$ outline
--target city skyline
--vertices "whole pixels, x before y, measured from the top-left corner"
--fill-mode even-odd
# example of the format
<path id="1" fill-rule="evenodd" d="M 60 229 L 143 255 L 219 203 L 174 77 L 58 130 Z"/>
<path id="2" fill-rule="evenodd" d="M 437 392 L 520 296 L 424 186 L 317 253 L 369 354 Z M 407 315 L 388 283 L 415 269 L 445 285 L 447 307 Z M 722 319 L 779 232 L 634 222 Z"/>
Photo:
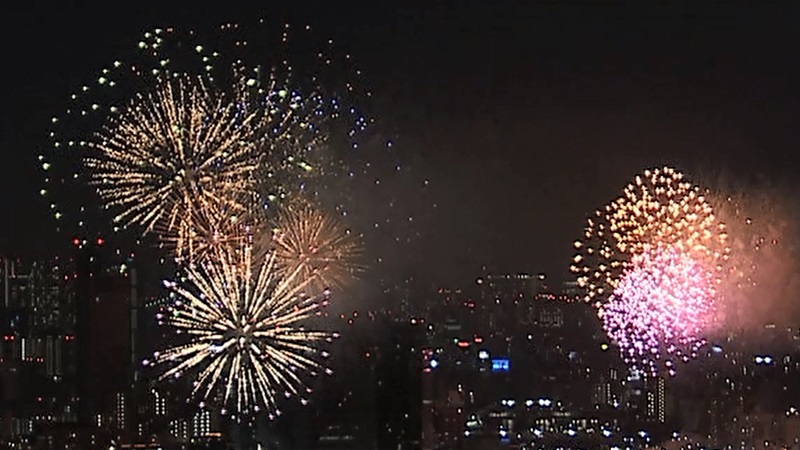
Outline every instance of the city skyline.
<path id="1" fill-rule="evenodd" d="M 364 448 L 398 442 L 405 448 L 431 449 L 451 445 L 479 448 L 492 444 L 571 445 L 607 448 L 628 438 L 637 440 L 632 449 L 677 436 L 716 442 L 799 439 L 790 424 L 800 422 L 796 378 L 800 370 L 800 327 L 765 326 L 713 338 L 695 360 L 681 366 L 676 377 L 647 376 L 625 364 L 617 347 L 606 336 L 592 306 L 584 302 L 574 282 L 556 286 L 543 274 L 478 273 L 454 287 L 406 285 L 407 291 L 395 291 L 393 303 L 373 310 L 349 309 L 347 303 L 324 313 L 321 322 L 338 329 L 343 337 L 330 348 L 333 376 L 314 380 L 306 405 L 287 398 L 280 401 L 285 413 L 270 420 L 265 412 L 239 424 L 220 414 L 214 399 L 187 401 L 190 387 L 175 379 L 154 383 L 156 373 L 139 362 L 150 350 L 172 340 L 168 331 L 155 326 L 157 314 L 168 312 L 169 299 L 140 290 L 153 288 L 137 278 L 137 261 L 128 258 L 122 266 L 109 247 L 87 245 L 76 249 L 75 258 L 31 263 L 3 258 L 0 291 L 4 293 L 3 322 L 0 362 L 3 401 L 2 434 L 6 438 L 32 437 L 67 447 L 71 428 L 88 420 L 97 425 L 93 439 L 164 448 L 192 442 L 206 449 L 223 442 L 245 448 L 257 441 L 282 448 Z M 725 429 L 725 421 L 742 419 L 742 429 Z M 37 383 L 27 382 L 14 373 L 27 366 L 24 373 Z M 309 434 L 310 423 L 325 423 Z"/>

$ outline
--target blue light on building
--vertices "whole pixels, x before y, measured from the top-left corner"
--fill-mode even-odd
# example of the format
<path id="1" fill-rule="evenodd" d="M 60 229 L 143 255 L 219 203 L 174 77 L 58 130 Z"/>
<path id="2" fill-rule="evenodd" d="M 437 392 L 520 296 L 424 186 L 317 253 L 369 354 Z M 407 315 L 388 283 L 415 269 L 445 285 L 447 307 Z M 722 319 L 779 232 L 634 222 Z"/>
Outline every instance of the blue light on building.
<path id="1" fill-rule="evenodd" d="M 508 359 L 492 359 L 492 372 L 508 372 L 510 368 L 510 363 Z"/>

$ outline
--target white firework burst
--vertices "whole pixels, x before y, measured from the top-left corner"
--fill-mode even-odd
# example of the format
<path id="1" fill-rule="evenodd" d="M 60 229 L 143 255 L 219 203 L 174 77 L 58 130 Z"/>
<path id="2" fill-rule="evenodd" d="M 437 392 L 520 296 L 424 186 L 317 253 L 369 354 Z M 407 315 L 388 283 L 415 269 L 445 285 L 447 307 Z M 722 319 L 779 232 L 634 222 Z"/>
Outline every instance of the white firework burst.
<path id="1" fill-rule="evenodd" d="M 318 346 L 339 337 L 336 333 L 307 330 L 302 324 L 316 314 L 327 302 L 328 291 L 314 298 L 303 292 L 312 279 L 298 280 L 299 270 L 280 276 L 275 269 L 275 255 L 269 254 L 261 264 L 253 264 L 252 249 L 248 246 L 237 251 L 218 251 L 216 257 L 208 260 L 200 266 L 187 268 L 185 283 L 164 282 L 174 293 L 177 300 L 167 316 L 158 316 L 190 340 L 156 353 L 150 365 L 164 364 L 169 367 L 160 376 L 161 380 L 194 374 L 192 397 L 214 398 L 240 415 L 265 411 L 272 416 L 279 413 L 278 396 L 299 396 L 303 404 L 309 391 L 302 379 L 322 372 L 333 373 L 319 361 L 329 355 Z"/>
<path id="2" fill-rule="evenodd" d="M 93 150 L 85 163 L 91 170 L 91 179 L 106 207 L 117 211 L 115 221 L 124 226 L 138 225 L 151 232 L 155 226 L 172 227 L 183 217 L 210 201 L 218 201 L 214 196 L 218 191 L 250 192 L 254 185 L 253 175 L 258 166 L 258 152 L 265 127 L 265 115 L 256 110 L 246 110 L 249 99 L 242 81 L 235 85 L 233 95 L 226 95 L 207 87 L 202 79 L 185 76 L 162 81 L 154 93 L 138 96 L 122 114 L 115 116 L 95 139 L 87 144 Z"/>

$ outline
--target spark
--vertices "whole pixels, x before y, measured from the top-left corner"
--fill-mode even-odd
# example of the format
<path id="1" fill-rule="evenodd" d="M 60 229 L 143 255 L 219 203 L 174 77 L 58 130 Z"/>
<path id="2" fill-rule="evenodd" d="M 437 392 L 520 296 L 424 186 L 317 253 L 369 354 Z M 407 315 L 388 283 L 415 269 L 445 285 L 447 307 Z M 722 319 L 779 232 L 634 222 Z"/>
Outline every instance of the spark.
<path id="1" fill-rule="evenodd" d="M 221 250 L 232 248 L 242 248 L 247 245 L 252 245 L 256 237 L 263 233 L 263 220 L 253 205 L 255 200 L 233 194 L 219 193 L 196 207 L 191 208 L 186 215 L 180 217 L 172 227 L 157 227 L 156 231 L 163 245 L 172 251 L 177 262 L 184 262 L 195 264 L 215 255 Z"/>
<path id="2" fill-rule="evenodd" d="M 180 32 L 172 28 L 145 32 L 135 53 L 100 70 L 95 79 L 75 89 L 63 113 L 50 119 L 51 152 L 39 156 L 45 184 L 38 191 L 49 201 L 58 226 L 83 235 L 88 228 L 103 227 L 112 219 L 114 231 L 133 229 L 144 234 L 179 226 L 179 219 L 196 213 L 193 209 L 203 208 L 208 192 L 223 190 L 257 191 L 268 204 L 304 187 L 307 183 L 331 172 L 332 177 L 342 170 L 340 158 L 332 154 L 335 148 L 356 146 L 361 133 L 373 122 L 350 103 L 353 95 L 352 62 L 347 59 L 344 67 L 330 65 L 336 52 L 328 43 L 311 53 L 290 54 L 288 30 L 262 23 L 249 27 L 220 27 L 219 33 L 205 38 L 192 31 Z M 241 53 L 248 41 L 266 44 L 277 52 L 271 61 L 253 61 Z M 314 48 L 321 45 L 308 30 L 298 36 Z M 216 41 L 219 49 L 200 44 L 200 39 Z M 103 208 L 90 207 L 99 198 L 103 203 Z M 347 89 L 337 85 L 343 75 Z M 334 69 L 338 76 L 325 75 Z"/>
<path id="3" fill-rule="evenodd" d="M 282 271 L 290 274 L 298 270 L 302 278 L 314 278 L 313 287 L 316 291 L 332 288 L 340 289 L 350 285 L 362 268 L 358 262 L 361 252 L 361 246 L 357 237 L 342 225 L 339 221 L 301 201 L 297 201 L 283 208 L 276 219 L 271 241 L 268 245 L 274 250 L 278 264 Z"/>
<path id="4" fill-rule="evenodd" d="M 261 265 L 253 265 L 252 247 L 247 246 L 241 251 L 219 252 L 214 258 L 186 270 L 186 283 L 164 283 L 174 293 L 176 300 L 167 317 L 160 317 L 187 338 L 186 342 L 155 353 L 151 364 L 169 366 L 160 376 L 160 380 L 182 377 L 186 374 L 194 374 L 192 397 L 215 398 L 243 415 L 265 410 L 271 414 L 280 414 L 278 399 L 281 395 L 302 397 L 311 391 L 304 387 L 302 377 L 322 372 L 331 373 L 318 360 L 326 354 L 318 348 L 319 344 L 329 342 L 338 335 L 334 333 L 306 330 L 303 323 L 318 313 L 327 302 L 328 291 L 314 297 L 304 293 L 311 280 L 301 278 L 300 270 L 281 275 L 276 271 L 274 254 L 269 255 Z"/>
<path id="5" fill-rule="evenodd" d="M 691 256 L 717 272 L 721 272 L 730 251 L 727 245 L 727 235 L 724 224 L 717 220 L 710 205 L 698 187 L 687 181 L 682 173 L 669 167 L 661 169 L 646 170 L 626 186 L 621 196 L 596 212 L 587 221 L 583 239 L 575 242 L 576 254 L 572 262 L 571 271 L 576 274 L 578 283 L 586 292 L 585 300 L 599 307 L 608 299 L 633 256 L 660 245 L 670 246 Z"/>
<path id="6" fill-rule="evenodd" d="M 113 220 L 125 226 L 138 225 L 151 232 L 156 225 L 171 228 L 195 209 L 212 202 L 220 202 L 214 195 L 220 190 L 246 192 L 253 189 L 253 175 L 258 166 L 258 153 L 263 124 L 257 111 L 242 113 L 236 103 L 244 94 L 226 95 L 208 88 L 201 78 L 181 77 L 162 81 L 153 93 L 138 95 L 123 113 L 110 121 L 88 146 L 95 151 L 85 160 L 91 172 L 91 179 L 107 208 L 119 210 Z"/>
<path id="7" fill-rule="evenodd" d="M 675 375 L 678 362 L 686 363 L 697 356 L 697 352 L 705 343 L 704 334 L 712 328 L 716 315 L 714 276 L 702 265 L 675 247 L 660 246 L 633 256 L 629 267 L 621 277 L 608 302 L 602 306 L 600 313 L 604 329 L 611 340 L 620 347 L 626 363 L 653 375 L 664 369 L 671 375 Z"/>

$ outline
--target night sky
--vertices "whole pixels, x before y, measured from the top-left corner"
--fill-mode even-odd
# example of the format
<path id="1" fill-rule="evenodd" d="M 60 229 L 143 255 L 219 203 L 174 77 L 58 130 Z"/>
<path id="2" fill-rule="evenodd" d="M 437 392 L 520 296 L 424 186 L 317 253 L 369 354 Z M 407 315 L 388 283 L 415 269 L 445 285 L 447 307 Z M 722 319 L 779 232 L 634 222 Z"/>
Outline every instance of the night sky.
<path id="1" fill-rule="evenodd" d="M 800 65 L 797 48 L 800 39 L 800 10 L 791 6 L 739 7 L 717 2 L 706 8 L 594 6 L 549 6 L 539 2 L 343 2 L 300 3 L 271 10 L 225 11 L 226 1 L 195 9 L 135 6 L 57 6 L 32 2 L 3 7 L 0 133 L 0 186 L 3 196 L 0 224 L 0 251 L 24 255 L 39 252 L 55 239 L 45 203 L 37 195 L 41 176 L 35 158 L 39 148 L 47 144 L 47 119 L 62 107 L 71 87 L 88 79 L 102 66 L 130 48 L 142 31 L 151 27 L 210 25 L 260 15 L 278 16 L 297 24 L 312 23 L 322 36 L 331 35 L 356 56 L 376 97 L 375 113 L 383 125 L 400 135 L 397 144 L 419 172 L 431 180 L 431 201 L 437 205 L 407 263 L 449 283 L 476 277 L 484 264 L 492 270 L 564 273 L 585 215 L 614 196 L 635 173 L 648 166 L 673 164 L 700 178 L 710 170 L 728 170 L 743 178 L 793 176 L 800 144 Z"/>

